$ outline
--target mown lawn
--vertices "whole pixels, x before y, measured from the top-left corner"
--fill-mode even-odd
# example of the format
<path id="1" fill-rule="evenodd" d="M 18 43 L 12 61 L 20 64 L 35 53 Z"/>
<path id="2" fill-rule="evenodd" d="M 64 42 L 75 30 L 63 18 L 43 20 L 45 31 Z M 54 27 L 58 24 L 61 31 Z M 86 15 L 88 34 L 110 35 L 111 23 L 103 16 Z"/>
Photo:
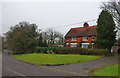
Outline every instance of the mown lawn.
<path id="1" fill-rule="evenodd" d="M 99 56 L 85 55 L 75 55 L 67 54 L 69 55 L 59 54 L 60 55 L 56 54 L 43 54 L 37 53 L 33 53 L 31 54 L 27 54 L 17 55 L 13 55 L 14 58 L 22 61 L 34 64 L 41 65 L 51 65 L 66 64 L 77 63 L 89 61 L 98 59 L 102 57 L 103 56 Z"/>
<path id="2" fill-rule="evenodd" d="M 95 75 L 100 76 L 118 76 L 118 73 L 120 74 L 120 72 L 118 72 L 118 66 L 119 65 L 120 65 L 120 64 L 115 64 L 114 65 L 106 66 L 96 70 L 94 73 Z"/>

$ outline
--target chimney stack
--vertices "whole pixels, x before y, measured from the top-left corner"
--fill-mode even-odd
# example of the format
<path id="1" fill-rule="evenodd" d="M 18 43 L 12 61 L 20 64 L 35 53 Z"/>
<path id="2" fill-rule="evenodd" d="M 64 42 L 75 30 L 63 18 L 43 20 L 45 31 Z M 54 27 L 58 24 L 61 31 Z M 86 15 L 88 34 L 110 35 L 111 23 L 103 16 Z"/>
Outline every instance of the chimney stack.
<path id="1" fill-rule="evenodd" d="M 89 25 L 86 21 L 84 24 L 84 28 L 90 27 L 89 26 Z"/>

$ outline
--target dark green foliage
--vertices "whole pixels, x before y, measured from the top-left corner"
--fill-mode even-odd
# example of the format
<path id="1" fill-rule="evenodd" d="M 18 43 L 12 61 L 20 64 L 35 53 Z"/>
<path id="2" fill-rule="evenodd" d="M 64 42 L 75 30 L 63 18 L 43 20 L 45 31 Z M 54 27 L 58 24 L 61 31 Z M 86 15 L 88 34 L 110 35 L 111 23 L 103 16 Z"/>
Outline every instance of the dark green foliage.
<path id="1" fill-rule="evenodd" d="M 79 44 L 80 46 L 79 47 L 83 46 L 82 45 L 82 39 Z"/>
<path id="2" fill-rule="evenodd" d="M 46 41 L 44 39 L 42 46 L 44 47 L 48 47 L 48 45 Z"/>
<path id="3" fill-rule="evenodd" d="M 42 47 L 43 45 L 43 40 L 41 32 L 39 35 L 38 42 L 38 46 Z"/>
<path id="4" fill-rule="evenodd" d="M 112 15 L 108 13 L 108 12 L 103 10 L 99 16 L 99 18 L 97 22 L 97 30 L 96 28 L 97 32 L 97 41 L 96 42 L 99 48 L 104 49 L 109 49 L 110 52 L 111 47 L 114 45 L 116 36 L 115 25 L 114 21 L 113 20 Z"/>
<path id="5" fill-rule="evenodd" d="M 92 49 L 78 48 L 68 48 L 70 47 L 66 48 L 64 47 L 62 48 L 58 48 L 58 54 L 75 54 L 88 55 L 106 55 L 108 52 L 108 50 L 102 49 Z"/>
<path id="6" fill-rule="evenodd" d="M 10 52 L 10 55 L 15 55 L 20 54 L 24 54 L 24 52 L 18 52 L 12 51 L 14 52 Z"/>
<path id="7" fill-rule="evenodd" d="M 41 47 L 41 52 L 43 53 L 47 52 L 47 47 Z"/>
<path id="8" fill-rule="evenodd" d="M 42 32 L 41 34 L 40 32 L 38 40 L 38 45 L 36 46 L 43 47 L 48 47 L 48 45 L 45 39 L 43 42 Z"/>
<path id="9" fill-rule="evenodd" d="M 119 37 L 118 42 L 120 45 L 120 39 Z"/>
<path id="10" fill-rule="evenodd" d="M 91 54 L 98 55 L 107 55 L 108 54 L 108 50 L 102 49 L 89 49 L 89 55 L 93 55 Z"/>
<path id="11" fill-rule="evenodd" d="M 69 54 L 70 50 L 67 46 L 66 48 L 64 47 L 60 47 L 62 48 L 58 48 L 58 54 Z"/>
<path id="12" fill-rule="evenodd" d="M 58 52 L 58 47 L 48 47 L 48 50 L 56 53 Z"/>
<path id="13" fill-rule="evenodd" d="M 57 50 L 58 47 L 36 47 L 36 52 L 39 53 L 43 53 L 52 52 L 57 53 L 58 52 L 58 48 Z"/>
<path id="14" fill-rule="evenodd" d="M 66 47 L 68 48 L 64 47 L 36 47 L 36 52 L 39 53 L 47 53 L 48 51 L 51 52 L 51 51 L 57 54 L 75 54 L 88 55 L 106 55 L 108 52 L 108 50 L 102 49 L 88 49 L 76 47 Z"/>
<path id="15" fill-rule="evenodd" d="M 37 27 L 35 24 L 30 24 L 26 22 L 20 22 L 19 24 L 14 26 L 15 27 L 11 27 L 11 28 L 5 35 L 6 41 L 9 48 L 9 50 L 14 51 L 14 53 L 19 54 L 28 53 L 32 53 L 33 51 L 34 53 L 35 47 L 37 44 L 38 43 L 37 40 L 38 35 L 36 31 Z"/>

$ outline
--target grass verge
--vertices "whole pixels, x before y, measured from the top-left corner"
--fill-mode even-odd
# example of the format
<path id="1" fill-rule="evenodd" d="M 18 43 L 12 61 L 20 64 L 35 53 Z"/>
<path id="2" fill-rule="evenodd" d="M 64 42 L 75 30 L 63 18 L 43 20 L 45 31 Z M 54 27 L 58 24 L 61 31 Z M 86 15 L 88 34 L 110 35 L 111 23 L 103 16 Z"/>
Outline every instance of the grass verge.
<path id="1" fill-rule="evenodd" d="M 115 64 L 107 66 L 97 69 L 98 70 L 94 70 L 96 71 L 92 74 L 99 76 L 119 76 L 120 72 L 118 71 L 118 67 L 120 64 Z"/>
<path id="2" fill-rule="evenodd" d="M 14 58 L 18 60 L 19 60 L 33 64 L 40 65 L 57 65 L 66 64 L 77 63 L 89 61 L 98 59 L 102 57 L 103 56 L 99 56 L 87 55 L 75 55 L 67 54 L 69 55 L 65 54 L 67 55 L 63 54 L 45 54 L 35 53 L 31 53 L 33 54 L 28 54 L 16 55 L 12 55 L 13 57 Z"/>

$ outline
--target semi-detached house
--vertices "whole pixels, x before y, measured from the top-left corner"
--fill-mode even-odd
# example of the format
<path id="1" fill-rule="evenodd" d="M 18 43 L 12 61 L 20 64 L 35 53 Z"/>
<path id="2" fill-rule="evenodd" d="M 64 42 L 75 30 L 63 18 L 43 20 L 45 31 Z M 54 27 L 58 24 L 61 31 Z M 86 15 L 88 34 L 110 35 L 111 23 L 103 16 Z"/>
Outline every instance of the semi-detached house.
<path id="1" fill-rule="evenodd" d="M 95 48 L 96 46 L 95 47 L 97 33 L 96 30 L 97 26 L 89 26 L 88 23 L 85 22 L 83 26 L 84 27 L 72 28 L 71 28 L 65 36 L 65 46 L 68 47 L 76 47 L 89 48 L 90 47 L 91 48 Z"/>

